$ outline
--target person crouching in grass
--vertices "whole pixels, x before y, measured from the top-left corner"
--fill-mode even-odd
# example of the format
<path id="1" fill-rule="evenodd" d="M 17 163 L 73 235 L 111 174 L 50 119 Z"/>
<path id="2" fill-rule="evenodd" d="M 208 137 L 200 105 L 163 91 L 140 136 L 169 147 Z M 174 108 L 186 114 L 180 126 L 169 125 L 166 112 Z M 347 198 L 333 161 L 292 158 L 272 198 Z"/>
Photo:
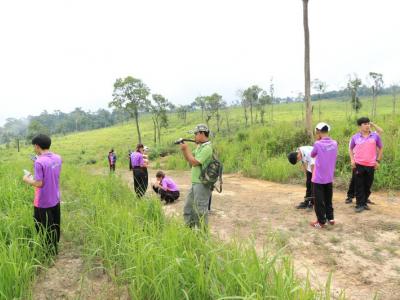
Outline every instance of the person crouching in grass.
<path id="1" fill-rule="evenodd" d="M 159 171 L 156 173 L 156 177 L 157 181 L 153 184 L 153 191 L 160 195 L 161 200 L 165 200 L 167 204 L 172 203 L 179 198 L 180 194 L 178 187 L 174 181 L 169 177 L 167 177 L 163 171 Z"/>
<path id="2" fill-rule="evenodd" d="M 315 164 L 312 176 L 314 198 L 315 202 L 314 206 L 317 218 L 317 220 L 309 224 L 315 228 L 323 228 L 328 220 L 331 225 L 335 224 L 332 202 L 332 198 L 333 194 L 332 185 L 336 163 L 338 148 L 337 142 L 329 137 L 328 133 L 331 127 L 327 124 L 322 122 L 316 125 L 315 129 L 316 141 L 311 152 L 311 157 L 315 158 Z"/>
<path id="3" fill-rule="evenodd" d="M 34 218 L 36 231 L 44 236 L 47 254 L 55 256 L 58 252 L 58 244 L 60 237 L 60 221 L 61 217 L 60 208 L 60 197 L 59 180 L 61 171 L 62 161 L 60 156 L 49 151 L 51 144 L 51 139 L 47 135 L 39 134 L 32 139 L 32 143 L 35 152 L 38 156 L 34 163 L 34 176 L 28 174 L 23 177 L 23 181 L 35 188 L 34 207 Z"/>
<path id="4" fill-rule="evenodd" d="M 298 209 L 306 209 L 304 208 L 313 209 L 314 201 L 312 191 L 312 184 L 311 179 L 314 166 L 314 159 L 310 155 L 313 148 L 312 146 L 303 146 L 298 148 L 296 152 L 292 152 L 288 154 L 288 159 L 291 164 L 295 165 L 299 161 L 301 161 L 302 167 L 306 177 L 306 193 L 304 199 L 305 200 L 295 207 Z"/>
<path id="5" fill-rule="evenodd" d="M 373 183 L 375 170 L 379 168 L 380 160 L 382 159 L 383 151 L 383 145 L 380 136 L 375 132 L 371 132 L 370 126 L 371 126 L 369 118 L 363 117 L 356 120 L 360 131 L 351 138 L 349 145 L 349 152 L 352 169 L 355 170 L 355 176 L 356 206 L 355 211 L 359 213 L 365 210 L 369 210 L 369 206 L 367 205 L 367 201 L 371 193 L 371 187 Z"/>

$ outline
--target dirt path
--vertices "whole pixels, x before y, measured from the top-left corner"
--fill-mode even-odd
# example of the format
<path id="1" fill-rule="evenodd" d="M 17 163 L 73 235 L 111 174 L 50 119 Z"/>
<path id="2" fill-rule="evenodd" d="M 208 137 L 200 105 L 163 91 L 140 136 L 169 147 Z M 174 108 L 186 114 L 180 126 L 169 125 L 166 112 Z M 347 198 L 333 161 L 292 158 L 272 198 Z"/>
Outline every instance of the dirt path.
<path id="1" fill-rule="evenodd" d="M 305 186 L 282 184 L 242 177 L 238 174 L 224 175 L 224 189 L 222 194 L 213 193 L 212 212 L 209 219 L 212 232 L 226 241 L 235 237 L 246 239 L 251 236 L 255 237 L 256 246 L 261 250 L 263 245 L 271 236 L 271 232 L 279 232 L 277 237 L 283 244 L 287 243 L 290 252 L 293 256 L 297 274 L 305 277 L 308 271 L 314 286 L 324 286 L 330 272 L 333 273 L 332 285 L 336 296 L 343 289 L 349 299 L 373 299 L 376 292 L 380 299 L 400 299 L 400 198 L 396 195 L 390 195 L 386 193 L 373 193 L 371 198 L 376 204 L 371 206 L 371 210 L 357 215 L 354 211 L 354 205 L 344 204 L 345 193 L 334 190 L 334 204 L 336 225 L 320 230 L 311 228 L 308 223 L 316 219 L 314 211 L 298 210 L 294 207 L 304 198 Z M 181 188 L 182 196 L 176 203 L 164 206 L 167 215 L 181 217 L 185 198 L 190 182 L 189 172 L 177 171 L 168 171 L 167 174 L 173 178 Z M 132 186 L 132 174 L 126 170 L 117 173 Z M 153 180 L 155 171 L 150 169 L 149 181 Z M 150 186 L 147 194 L 152 193 Z"/>

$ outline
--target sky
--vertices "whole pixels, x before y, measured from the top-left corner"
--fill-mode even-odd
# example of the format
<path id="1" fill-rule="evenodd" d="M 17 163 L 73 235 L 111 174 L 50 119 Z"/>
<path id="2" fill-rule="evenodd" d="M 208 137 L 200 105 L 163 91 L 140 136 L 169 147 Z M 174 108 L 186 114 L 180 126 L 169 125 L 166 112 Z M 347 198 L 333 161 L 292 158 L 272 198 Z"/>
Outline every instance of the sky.
<path id="1" fill-rule="evenodd" d="M 141 0 L 108 0 L 14 0 L 0 2 L 0 127 L 8 117 L 17 118 L 40 114 L 44 110 L 69 112 L 78 106 L 87 111 L 107 107 L 112 98 L 113 86 L 116 79 L 131 76 L 143 80 L 154 93 L 161 94 L 174 104 L 189 104 L 199 95 L 221 94 L 228 103 L 238 99 L 236 91 L 256 84 L 267 90 L 272 77 L 276 96 L 295 96 L 304 90 L 304 38 L 301 0 Z M 370 71 L 382 73 L 386 85 L 400 82 L 400 0 L 309 0 L 309 18 L 311 53 L 311 79 L 318 78 L 327 83 L 329 90 L 344 88 L 349 74 L 356 73 L 365 82 Z"/>

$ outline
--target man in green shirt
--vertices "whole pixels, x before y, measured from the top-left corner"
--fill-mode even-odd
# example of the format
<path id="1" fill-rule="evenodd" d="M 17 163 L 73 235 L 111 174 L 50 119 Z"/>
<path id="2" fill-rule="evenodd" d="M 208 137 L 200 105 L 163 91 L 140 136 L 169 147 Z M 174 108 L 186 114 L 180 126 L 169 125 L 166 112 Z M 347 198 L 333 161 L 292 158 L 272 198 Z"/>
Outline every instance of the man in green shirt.
<path id="1" fill-rule="evenodd" d="M 212 145 L 208 139 L 209 135 L 209 130 L 207 126 L 203 124 L 198 124 L 193 131 L 197 147 L 192 153 L 187 144 L 182 143 L 180 146 L 182 152 L 185 158 L 192 167 L 191 170 L 191 179 L 192 185 L 188 193 L 184 207 L 184 218 L 186 225 L 193 227 L 197 226 L 200 229 L 203 225 L 205 229 L 208 223 L 208 203 L 212 192 L 209 186 L 203 184 L 200 179 L 201 171 L 206 168 L 211 161 L 213 152 Z"/>

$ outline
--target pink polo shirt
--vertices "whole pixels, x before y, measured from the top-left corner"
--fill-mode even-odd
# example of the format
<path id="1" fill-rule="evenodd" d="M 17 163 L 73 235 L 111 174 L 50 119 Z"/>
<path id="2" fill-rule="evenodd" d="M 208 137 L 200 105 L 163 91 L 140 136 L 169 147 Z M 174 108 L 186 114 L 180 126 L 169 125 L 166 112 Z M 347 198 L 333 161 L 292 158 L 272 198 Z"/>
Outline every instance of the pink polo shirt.
<path id="1" fill-rule="evenodd" d="M 380 136 L 375 132 L 371 132 L 367 137 L 363 137 L 362 133 L 359 132 L 353 136 L 350 141 L 349 145 L 349 149 L 353 151 L 355 163 L 364 166 L 375 166 L 377 157 L 377 148 L 382 148 L 383 145 Z"/>

